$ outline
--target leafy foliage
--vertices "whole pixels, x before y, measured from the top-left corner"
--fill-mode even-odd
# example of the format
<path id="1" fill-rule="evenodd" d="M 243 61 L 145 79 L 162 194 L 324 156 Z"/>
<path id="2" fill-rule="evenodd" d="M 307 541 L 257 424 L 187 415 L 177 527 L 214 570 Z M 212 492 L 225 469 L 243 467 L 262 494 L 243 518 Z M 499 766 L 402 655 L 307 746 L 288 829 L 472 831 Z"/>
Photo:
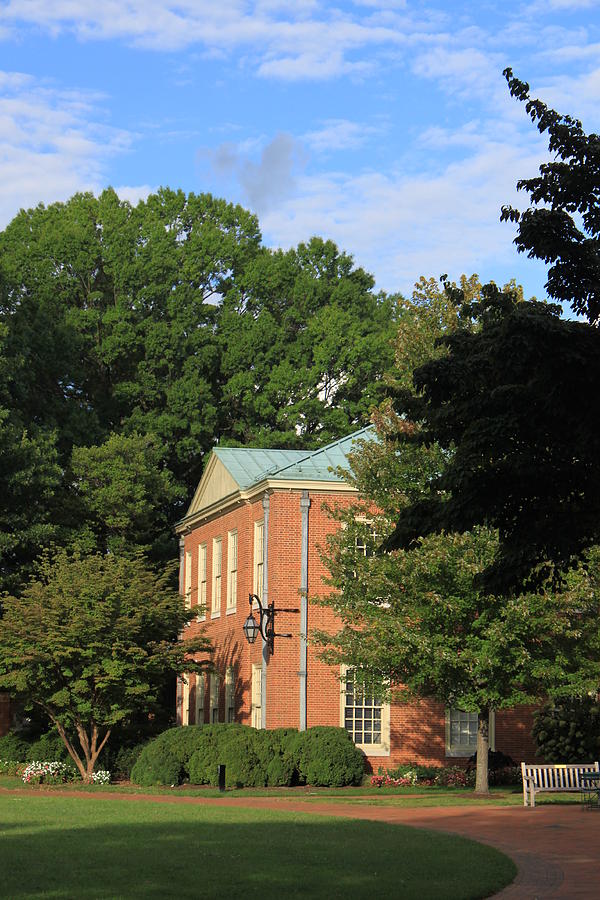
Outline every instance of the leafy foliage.
<path id="1" fill-rule="evenodd" d="M 315 447 L 348 433 L 368 415 L 369 406 L 381 396 L 383 374 L 391 362 L 395 309 L 394 299 L 373 292 L 373 279 L 332 243 L 315 238 L 286 253 L 263 248 L 257 218 L 242 208 L 210 196 L 162 189 L 134 207 L 107 189 L 98 197 L 79 193 L 66 202 L 20 212 L 0 235 L 0 450 L 6 463 L 0 476 L 0 554 L 2 587 L 16 593 L 31 573 L 36 554 L 49 543 L 90 549 L 129 543 L 148 548 L 154 563 L 176 556 L 172 527 L 199 482 L 206 455 L 216 443 Z"/>
<path id="2" fill-rule="evenodd" d="M 526 111 L 541 133 L 548 133 L 549 150 L 554 154 L 554 161 L 541 164 L 538 177 L 518 181 L 517 188 L 529 193 L 533 206 L 523 212 L 508 206 L 502 209 L 502 219 L 519 223 L 515 243 L 519 251 L 550 264 L 546 289 L 552 298 L 570 304 L 574 312 L 586 316 L 590 323 L 597 324 L 600 320 L 600 219 L 598 207 L 600 192 L 600 135 L 584 133 L 580 120 L 550 110 L 542 101 L 530 97 L 528 84 L 515 77 L 509 67 L 504 72 L 511 94 L 525 104 Z"/>
<path id="3" fill-rule="evenodd" d="M 20 597 L 5 597 L 4 617 L 0 634 L 0 686 L 42 708 L 54 724 L 84 779 L 89 779 L 113 728 L 131 719 L 142 708 L 147 716 L 156 707 L 165 678 L 170 674 L 201 670 L 206 664 L 185 656 L 209 650 L 205 637 L 180 642 L 177 635 L 192 614 L 184 609 L 182 597 L 168 587 L 169 573 L 158 575 L 148 568 L 140 553 L 129 558 L 113 555 L 69 556 L 62 550 L 53 561 L 47 557 L 41 563 L 38 577 L 31 581 Z"/>
<path id="4" fill-rule="evenodd" d="M 581 696 L 562 699 L 545 705 L 536 715 L 532 734 L 537 746 L 537 754 L 549 762 L 588 762 L 597 760 L 600 752 L 600 704 L 597 697 Z"/>
<path id="5" fill-rule="evenodd" d="M 397 391 L 394 403 L 394 413 L 422 426 L 402 434 L 403 441 L 427 446 L 435 442 L 451 457 L 440 476 L 431 479 L 421 498 L 403 510 L 387 546 L 407 547 L 420 536 L 447 531 L 464 532 L 479 524 L 498 530 L 500 541 L 497 553 L 485 569 L 486 589 L 503 593 L 541 586 L 547 578 L 577 565 L 586 549 L 600 542 L 600 433 L 596 426 L 600 412 L 600 401 L 594 387 L 600 376 L 600 331 L 582 323 L 560 320 L 557 309 L 533 301 L 521 302 L 514 292 L 487 285 L 482 290 L 482 302 L 462 305 L 463 295 L 459 290 L 450 293 L 465 320 L 479 323 L 478 331 L 460 327 L 440 338 L 446 354 L 423 365 L 414 372 L 415 393 Z"/>
<path id="6" fill-rule="evenodd" d="M 176 784 L 188 778 L 191 783 L 218 785 L 218 765 L 226 765 L 226 787 L 284 786 L 301 781 L 316 785 L 340 785 L 360 783 L 364 769 L 363 757 L 343 729 L 318 727 L 300 733 L 292 729 L 258 730 L 238 724 L 216 724 L 170 729 L 145 746 L 131 772 L 131 780 L 138 785 Z"/>

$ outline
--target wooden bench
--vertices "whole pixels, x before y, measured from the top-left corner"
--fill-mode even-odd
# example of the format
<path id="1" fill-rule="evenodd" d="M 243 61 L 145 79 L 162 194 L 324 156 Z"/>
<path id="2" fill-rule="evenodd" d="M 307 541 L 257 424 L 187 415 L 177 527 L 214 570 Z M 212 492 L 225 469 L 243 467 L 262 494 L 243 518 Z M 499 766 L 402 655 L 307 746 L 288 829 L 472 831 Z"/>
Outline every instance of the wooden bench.
<path id="1" fill-rule="evenodd" d="M 523 794 L 524 806 L 535 807 L 535 794 L 541 792 L 580 792 L 583 786 L 580 776 L 583 772 L 600 773 L 599 761 L 586 764 L 551 764 L 545 765 L 521 763 L 523 786 Z"/>

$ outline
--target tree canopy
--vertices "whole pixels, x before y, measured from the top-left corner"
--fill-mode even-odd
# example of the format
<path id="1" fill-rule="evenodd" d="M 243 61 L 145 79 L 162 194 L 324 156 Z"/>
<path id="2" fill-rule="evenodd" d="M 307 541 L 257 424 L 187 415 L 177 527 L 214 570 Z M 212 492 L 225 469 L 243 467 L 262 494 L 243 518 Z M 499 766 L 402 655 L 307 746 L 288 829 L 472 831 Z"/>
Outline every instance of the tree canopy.
<path id="1" fill-rule="evenodd" d="M 217 443 L 316 447 L 348 432 L 366 420 L 370 404 L 382 396 L 383 375 L 393 359 L 394 301 L 373 289 L 373 279 L 332 243 L 315 238 L 287 252 L 265 249 L 256 217 L 242 208 L 206 194 L 196 195 L 164 188 L 133 207 L 109 188 L 99 195 L 78 194 L 66 202 L 21 211 L 0 235 L 0 371 L 6 375 L 0 390 L 0 436 L 6 455 L 6 488 L 0 500 L 0 587 L 14 589 L 26 580 L 36 553 L 51 539 L 61 546 L 87 535 L 100 548 L 124 529 L 115 519 L 114 493 L 123 488 L 132 518 L 125 537 L 134 544 L 149 547 L 155 561 L 175 556 L 171 528 L 198 484 L 207 452 Z M 28 480 L 33 455 L 37 474 Z"/>
<path id="2" fill-rule="evenodd" d="M 570 304 L 573 311 L 586 317 L 591 324 L 598 324 L 600 320 L 600 135 L 586 134 L 580 121 L 550 109 L 541 101 L 530 97 L 528 83 L 520 81 L 508 67 L 504 72 L 511 94 L 525 104 L 526 111 L 541 133 L 548 133 L 549 151 L 555 155 L 555 160 L 541 164 L 538 177 L 518 181 L 517 189 L 528 192 L 533 206 L 522 212 L 510 206 L 503 207 L 502 219 L 519 223 L 515 243 L 519 251 L 550 264 L 546 289 L 553 299 Z"/>
<path id="3" fill-rule="evenodd" d="M 595 549 L 568 575 L 562 589 L 513 593 L 509 598 L 492 590 L 483 575 L 495 571 L 501 551 L 497 529 L 471 522 L 469 527 L 453 527 L 450 516 L 436 529 L 451 504 L 453 479 L 482 476 L 471 458 L 458 457 L 469 440 L 435 440 L 443 428 L 429 428 L 431 415 L 416 415 L 418 404 L 428 404 L 429 380 L 423 396 L 411 396 L 413 419 L 398 415 L 397 407 L 383 406 L 376 416 L 378 440 L 364 441 L 350 457 L 351 470 L 345 474 L 361 495 L 352 508 L 335 513 L 344 526 L 334 533 L 325 554 L 334 591 L 322 600 L 338 614 L 342 626 L 333 634 L 320 634 L 328 660 L 347 663 L 371 681 L 406 698 L 434 698 L 447 706 L 479 713 L 477 790 L 487 790 L 487 726 L 490 711 L 538 701 L 548 696 L 580 695 L 595 687 L 600 676 L 597 596 L 600 559 Z M 411 321 L 412 339 L 409 343 L 401 326 L 397 348 L 399 364 L 417 347 L 417 357 L 434 346 L 433 331 L 444 337 L 428 367 L 455 373 L 452 395 L 472 391 L 484 408 L 490 401 L 486 371 L 499 369 L 510 340 L 489 356 L 489 346 L 481 341 L 486 332 L 485 316 L 498 313 L 494 304 L 488 311 L 489 285 L 471 294 L 470 312 L 481 307 L 478 320 L 454 304 L 456 290 L 441 295 L 432 288 Z M 377 552 L 387 537 L 422 514 L 412 540 L 387 553 Z M 447 430 L 468 427 L 469 415 L 447 415 L 442 408 L 438 417 Z M 494 289 L 510 309 L 529 310 L 529 304 L 516 302 L 514 294 Z M 467 362 L 455 359 L 455 344 L 480 348 Z M 508 415 L 514 405 L 508 395 L 501 430 L 507 430 L 506 447 L 512 446 Z M 432 391 L 446 391 L 439 378 L 431 376 Z M 526 404 L 513 415 L 536 415 Z M 542 307 L 544 316 L 554 325 L 553 313 Z M 500 315 L 494 321 L 498 328 L 505 323 Z M 472 490 L 479 497 L 480 485 Z"/>
<path id="4" fill-rule="evenodd" d="M 125 557 L 113 554 L 69 555 L 63 551 L 53 560 L 46 556 L 40 563 L 38 574 L 18 597 L 4 596 L 4 616 L 0 633 L 0 687 L 42 709 L 57 728 L 84 781 L 90 779 L 97 760 L 114 727 L 128 722 L 139 710 L 149 716 L 156 707 L 167 676 L 200 670 L 207 665 L 209 643 L 203 636 L 181 641 L 178 636 L 193 613 L 184 609 L 184 601 L 169 585 L 169 572 L 158 575 L 148 568 L 141 554 Z"/>

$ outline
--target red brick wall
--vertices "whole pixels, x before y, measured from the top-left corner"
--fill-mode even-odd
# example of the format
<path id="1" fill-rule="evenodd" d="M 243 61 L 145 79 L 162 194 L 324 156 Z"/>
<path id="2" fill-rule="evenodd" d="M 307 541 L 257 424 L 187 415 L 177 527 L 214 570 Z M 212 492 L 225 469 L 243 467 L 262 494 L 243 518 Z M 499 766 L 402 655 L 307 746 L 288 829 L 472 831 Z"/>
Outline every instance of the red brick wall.
<path id="1" fill-rule="evenodd" d="M 0 736 L 5 735 L 10 729 L 11 722 L 10 717 L 10 699 L 8 694 L 0 693 Z"/>
<path id="2" fill-rule="evenodd" d="M 207 543 L 207 603 L 206 622 L 201 625 L 191 624 L 190 635 L 203 626 L 215 647 L 214 664 L 221 677 L 219 721 L 224 721 L 225 670 L 233 665 L 236 676 L 236 721 L 250 724 L 252 663 L 261 663 L 260 638 L 252 647 L 247 644 L 241 627 L 248 614 L 248 595 L 253 589 L 253 557 L 254 523 L 263 519 L 262 498 L 246 503 L 197 527 L 185 537 L 185 551 L 192 550 L 192 604 L 197 602 L 198 578 L 198 546 Z M 278 606 L 300 608 L 301 550 L 300 484 L 297 490 L 274 490 L 270 496 L 268 548 L 268 598 Z M 442 764 L 460 761 L 445 757 L 445 711 L 441 704 L 424 701 L 415 705 L 393 705 L 390 714 L 390 755 L 368 759 L 371 768 L 392 767 L 401 763 Z M 299 613 L 280 613 L 276 618 L 276 632 L 292 632 L 293 638 L 276 638 L 274 654 L 268 664 L 267 689 L 267 727 L 298 727 L 300 708 L 300 666 Z M 327 515 L 323 507 L 324 501 L 347 505 L 353 501 L 353 495 L 310 492 L 308 582 L 308 629 L 334 630 L 336 623 L 333 611 L 310 602 L 330 589 L 323 583 L 328 573 L 319 555 L 328 535 L 337 525 Z M 340 725 L 340 692 L 339 671 L 326 665 L 318 658 L 318 649 L 309 641 L 307 689 L 307 725 Z M 518 761 L 534 759 L 534 749 L 530 736 L 533 710 L 523 709 L 496 713 L 496 747 Z M 226 615 L 228 530 L 238 531 L 238 564 L 237 609 L 235 614 Z M 219 618 L 211 617 L 212 581 L 212 540 L 222 537 L 222 598 Z M 208 721 L 209 689 L 205 694 L 205 713 Z M 194 709 L 194 690 L 189 705 Z"/>

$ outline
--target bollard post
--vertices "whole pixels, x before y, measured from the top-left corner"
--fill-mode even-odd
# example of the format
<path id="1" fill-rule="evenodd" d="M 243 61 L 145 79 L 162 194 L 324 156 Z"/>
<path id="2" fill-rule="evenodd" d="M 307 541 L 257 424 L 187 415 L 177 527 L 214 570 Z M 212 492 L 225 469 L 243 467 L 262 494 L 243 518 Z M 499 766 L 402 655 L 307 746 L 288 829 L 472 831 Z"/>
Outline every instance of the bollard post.
<path id="1" fill-rule="evenodd" d="M 218 787 L 220 792 L 225 792 L 226 774 L 226 766 L 223 764 L 218 764 Z"/>

